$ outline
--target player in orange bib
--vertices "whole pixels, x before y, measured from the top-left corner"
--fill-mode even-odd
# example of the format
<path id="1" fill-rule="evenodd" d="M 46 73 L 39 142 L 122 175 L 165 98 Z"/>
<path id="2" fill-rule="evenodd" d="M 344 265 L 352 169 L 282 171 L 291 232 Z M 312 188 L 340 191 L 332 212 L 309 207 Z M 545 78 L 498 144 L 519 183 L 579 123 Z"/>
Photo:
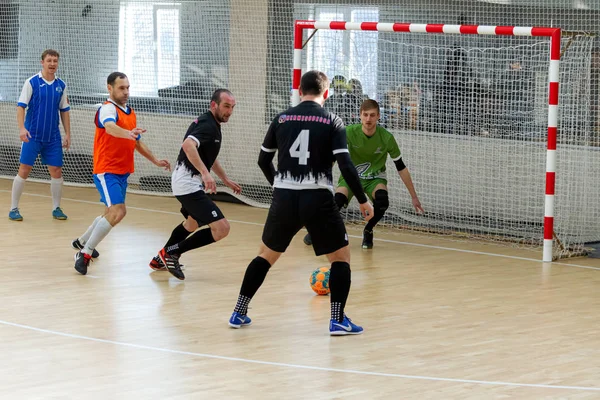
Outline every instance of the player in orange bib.
<path id="1" fill-rule="evenodd" d="M 112 72 L 107 79 L 107 86 L 110 97 L 97 111 L 95 119 L 96 130 L 94 144 L 94 161 L 93 178 L 100 195 L 100 199 L 107 207 L 104 215 L 97 217 L 84 234 L 72 242 L 73 248 L 80 250 L 75 256 L 75 269 L 82 275 L 86 274 L 90 260 L 99 256 L 95 248 L 107 235 L 113 227 L 121 221 L 126 215 L 125 201 L 128 177 L 134 170 L 134 151 L 136 150 L 155 165 L 170 170 L 169 161 L 157 159 L 146 145 L 140 140 L 142 134 L 147 131 L 136 126 L 136 115 L 132 108 L 127 105 L 130 85 L 127 76 L 120 72 Z"/>

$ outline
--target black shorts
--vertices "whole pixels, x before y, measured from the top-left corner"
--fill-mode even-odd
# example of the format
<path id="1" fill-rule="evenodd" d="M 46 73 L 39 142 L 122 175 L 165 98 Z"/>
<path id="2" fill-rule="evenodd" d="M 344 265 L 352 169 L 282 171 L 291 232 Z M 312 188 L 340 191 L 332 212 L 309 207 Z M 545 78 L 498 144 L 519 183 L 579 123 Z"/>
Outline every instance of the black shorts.
<path id="1" fill-rule="evenodd" d="M 269 248 L 277 252 L 284 252 L 295 235 L 302 227 L 306 227 L 311 236 L 314 250 L 316 255 L 320 255 L 332 253 L 348 245 L 348 239 L 345 226 L 331 192 L 326 189 L 299 190 L 281 189 L 276 188 L 273 193 L 272 202 L 262 236 L 263 243 Z"/>
<path id="2" fill-rule="evenodd" d="M 207 225 L 213 222 L 223 219 L 224 215 L 215 203 L 208 197 L 204 191 L 198 191 L 193 193 L 179 196 L 175 196 L 182 206 L 180 213 L 187 219 L 189 215 L 195 220 L 196 220 L 199 226 Z"/>

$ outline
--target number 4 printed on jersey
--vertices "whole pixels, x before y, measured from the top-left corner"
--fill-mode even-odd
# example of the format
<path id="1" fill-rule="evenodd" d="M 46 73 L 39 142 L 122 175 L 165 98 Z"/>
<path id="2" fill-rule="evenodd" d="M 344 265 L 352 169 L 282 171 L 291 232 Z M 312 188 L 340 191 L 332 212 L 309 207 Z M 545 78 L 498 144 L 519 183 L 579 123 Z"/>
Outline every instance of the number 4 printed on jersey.
<path id="1" fill-rule="evenodd" d="M 307 165 L 308 159 L 310 156 L 310 152 L 308 151 L 309 145 L 309 131 L 310 130 L 306 129 L 301 131 L 289 150 L 291 157 L 298 158 L 299 165 Z"/>

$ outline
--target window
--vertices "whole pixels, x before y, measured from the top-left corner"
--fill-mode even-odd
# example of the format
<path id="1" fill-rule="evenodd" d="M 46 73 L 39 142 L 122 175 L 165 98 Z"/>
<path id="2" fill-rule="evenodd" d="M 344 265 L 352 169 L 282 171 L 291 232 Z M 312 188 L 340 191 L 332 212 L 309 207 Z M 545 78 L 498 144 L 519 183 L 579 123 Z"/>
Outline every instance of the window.
<path id="1" fill-rule="evenodd" d="M 376 98 L 377 88 L 378 36 L 378 32 L 362 32 L 352 31 L 348 32 L 326 30 L 318 32 L 308 44 L 307 70 L 316 69 L 323 71 L 331 78 L 336 75 L 342 75 L 347 79 L 358 79 L 362 84 L 363 92 L 371 98 Z M 314 20 L 362 22 L 379 22 L 379 12 L 378 8 L 342 6 L 316 6 L 314 12 Z"/>
<path id="2" fill-rule="evenodd" d="M 180 39 L 179 34 L 180 30 L 179 21 L 179 9 L 177 6 L 168 8 L 161 6 L 155 6 L 154 15 L 154 24 L 156 49 L 155 60 L 157 75 L 157 88 L 160 89 L 180 84 Z"/>
<path id="3" fill-rule="evenodd" d="M 159 89 L 180 84 L 180 5 L 176 3 L 167 4 L 146 2 L 122 1 L 120 9 L 119 48 L 119 69 L 128 75 L 131 85 L 131 96 L 157 96 Z"/>
<path id="4" fill-rule="evenodd" d="M 0 4 L 0 59 L 18 59 L 19 30 L 19 4 Z"/>

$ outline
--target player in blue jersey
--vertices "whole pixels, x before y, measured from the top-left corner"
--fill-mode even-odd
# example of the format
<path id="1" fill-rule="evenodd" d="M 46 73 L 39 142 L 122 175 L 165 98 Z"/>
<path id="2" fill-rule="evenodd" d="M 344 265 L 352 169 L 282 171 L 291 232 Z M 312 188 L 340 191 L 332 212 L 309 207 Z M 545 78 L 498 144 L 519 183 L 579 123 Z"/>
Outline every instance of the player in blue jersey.
<path id="1" fill-rule="evenodd" d="M 60 208 L 63 182 L 62 174 L 63 156 L 63 147 L 68 149 L 71 141 L 69 107 L 65 83 L 56 76 L 59 60 L 59 54 L 56 50 L 48 49 L 42 53 L 41 59 L 42 71 L 26 80 L 17 104 L 17 120 L 19 127 L 19 135 L 22 142 L 19 171 L 13 182 L 12 191 L 11 209 L 9 213 L 9 219 L 13 221 L 23 221 L 18 206 L 19 200 L 23 191 L 25 182 L 29 175 L 36 159 L 40 154 L 42 163 L 47 164 L 51 179 L 51 191 L 53 203 L 52 214 L 53 218 L 66 221 L 67 217 Z M 65 138 L 62 142 L 59 127 L 59 115 L 65 132 Z"/>

